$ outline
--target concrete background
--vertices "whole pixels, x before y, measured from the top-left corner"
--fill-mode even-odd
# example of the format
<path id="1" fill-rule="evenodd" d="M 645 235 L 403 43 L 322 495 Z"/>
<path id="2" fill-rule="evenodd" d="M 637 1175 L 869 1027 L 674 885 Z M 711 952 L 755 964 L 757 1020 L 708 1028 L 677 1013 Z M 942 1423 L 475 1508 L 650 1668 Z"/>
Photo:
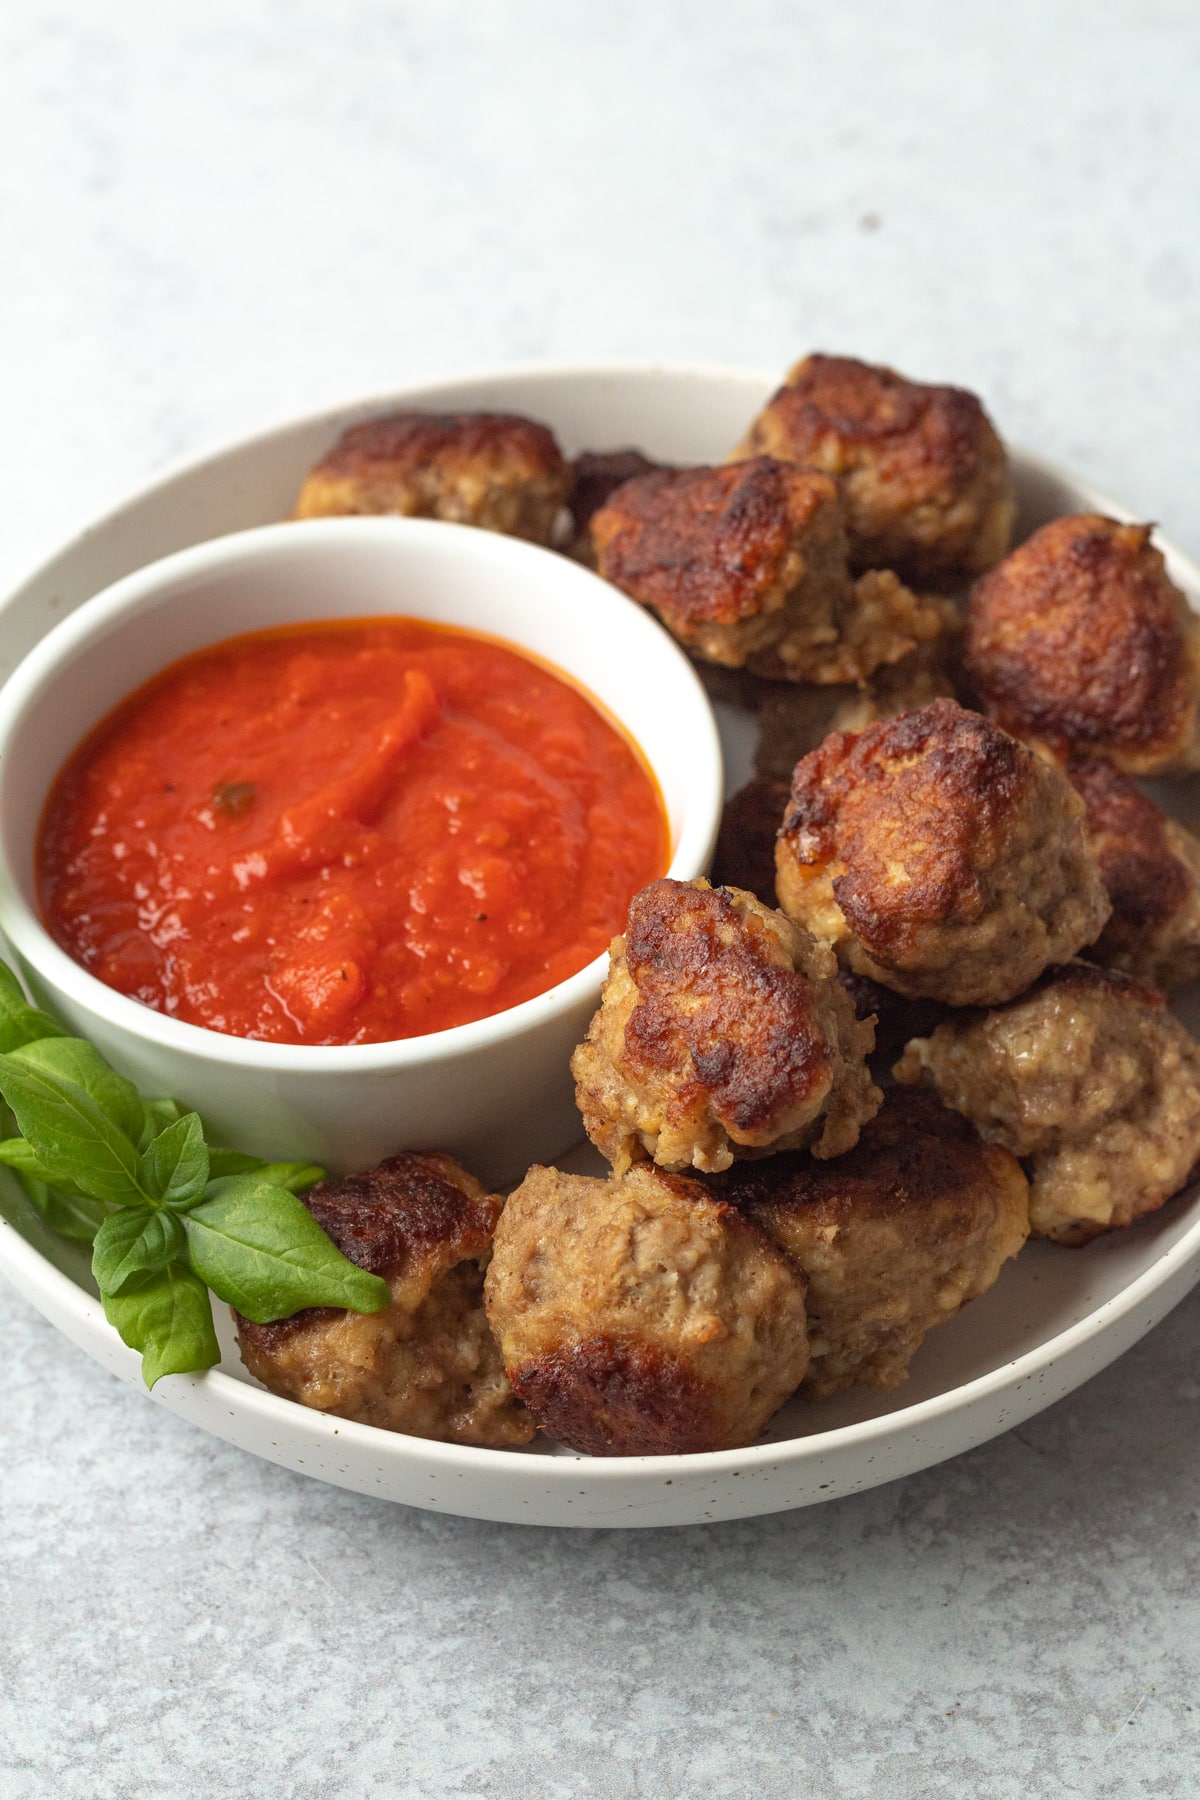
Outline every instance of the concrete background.
<path id="1" fill-rule="evenodd" d="M 690 357 L 782 368 L 808 348 L 843 350 L 977 389 L 1009 438 L 1075 469 L 1200 553 L 1200 424 L 1200 11 L 1164 0 L 896 6 L 612 0 L 602 9 L 536 0 L 367 0 L 91 6 L 8 0 L 0 35 L 0 592 L 91 518 L 176 461 L 304 411 L 416 380 L 535 358 Z M 375 1800 L 793 1796 L 1186 1796 L 1197 1792 L 1200 1637 L 1198 1295 L 1104 1376 L 1014 1434 L 913 1479 L 807 1512 L 703 1530 L 566 1534 L 434 1518 L 318 1486 L 211 1441 L 115 1385 L 5 1287 L 0 1528 L 0 1794 L 7 1800 L 117 1800 L 254 1795 Z"/>

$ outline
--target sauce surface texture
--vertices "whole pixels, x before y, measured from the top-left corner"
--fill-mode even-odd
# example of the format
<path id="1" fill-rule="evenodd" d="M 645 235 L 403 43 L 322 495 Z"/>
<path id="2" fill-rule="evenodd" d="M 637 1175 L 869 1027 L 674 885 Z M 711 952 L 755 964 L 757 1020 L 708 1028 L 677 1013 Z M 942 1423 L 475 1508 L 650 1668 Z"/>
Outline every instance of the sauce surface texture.
<path id="1" fill-rule="evenodd" d="M 73 957 L 109 986 L 180 1019 L 244 1038 L 324 1045 L 377 1042 L 433 1032 L 491 1015 L 543 992 L 592 960 L 622 927 L 629 899 L 669 864 L 669 831 L 657 789 L 637 751 L 586 695 L 547 667 L 495 640 L 415 620 L 389 617 L 283 628 L 232 639 L 172 665 L 125 701 L 87 737 L 59 774 L 46 804 L 38 846 L 39 897 L 47 927 Z"/>

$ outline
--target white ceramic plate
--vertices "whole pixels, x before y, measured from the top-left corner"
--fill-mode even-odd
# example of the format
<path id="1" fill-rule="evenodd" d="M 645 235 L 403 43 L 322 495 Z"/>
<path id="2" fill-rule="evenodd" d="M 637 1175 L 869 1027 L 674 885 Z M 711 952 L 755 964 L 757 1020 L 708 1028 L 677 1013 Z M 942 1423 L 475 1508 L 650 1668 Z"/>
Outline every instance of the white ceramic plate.
<path id="1" fill-rule="evenodd" d="M 685 1457 L 588 1459 L 544 1446 L 521 1452 L 472 1450 L 391 1434 L 312 1412 L 267 1393 L 246 1377 L 227 1329 L 221 1366 L 200 1377 L 165 1377 L 152 1397 L 174 1412 L 261 1456 L 347 1488 L 440 1511 L 524 1523 L 627 1527 L 721 1520 L 802 1506 L 913 1472 L 983 1441 L 1065 1395 L 1133 1344 L 1200 1279 L 1200 1193 L 1192 1190 L 1137 1227 L 1075 1252 L 1032 1244 L 1006 1269 L 994 1289 L 928 1337 L 904 1386 L 888 1396 L 856 1390 L 818 1407 L 793 1402 L 778 1415 L 768 1436 L 751 1449 Z M 285 516 L 304 471 L 350 422 L 397 405 L 496 408 L 526 413 L 553 426 L 567 452 L 635 446 L 666 461 L 720 460 L 774 384 L 772 376 L 745 371 L 654 366 L 515 371 L 386 396 L 285 427 L 185 469 L 99 522 L 47 564 L 0 608 L 0 679 L 59 617 L 117 578 L 161 555 L 203 539 Z M 120 1379 L 141 1387 L 139 1360 L 104 1322 L 83 1250 L 47 1233 L 11 1182 L 0 1191 L 0 1269 L 46 1316 Z M 1029 456 L 1015 455 L 1023 534 L 1058 513 L 1089 509 L 1122 512 L 1094 491 Z M 745 779 L 750 745 L 749 721 L 727 712 L 721 721 L 733 786 Z M 1172 574 L 1200 608 L 1200 570 L 1168 550 Z"/>

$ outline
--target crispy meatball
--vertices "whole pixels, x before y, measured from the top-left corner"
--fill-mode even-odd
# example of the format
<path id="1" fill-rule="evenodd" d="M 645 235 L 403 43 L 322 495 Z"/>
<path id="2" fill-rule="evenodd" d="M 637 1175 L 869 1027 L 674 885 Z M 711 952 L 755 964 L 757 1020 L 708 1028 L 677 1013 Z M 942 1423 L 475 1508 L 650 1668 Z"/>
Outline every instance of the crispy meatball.
<path id="1" fill-rule="evenodd" d="M 835 979 L 833 953 L 746 892 L 662 878 L 642 890 L 630 904 L 626 936 L 615 940 L 600 1007 L 571 1063 L 586 1133 L 619 1173 L 644 1156 L 669 1169 L 720 1170 L 737 1156 L 811 1144 L 817 1156 L 837 1155 L 851 1146 L 882 1098 L 865 1067 L 873 1042 L 871 1027 L 855 1020 L 850 1002 Z"/>
<path id="2" fill-rule="evenodd" d="M 914 383 L 890 369 L 842 357 L 812 355 L 799 363 L 753 424 L 735 457 L 768 454 L 836 476 L 845 508 L 852 564 L 856 569 L 890 568 L 914 585 L 953 591 L 998 561 L 1007 549 L 1015 513 L 1013 486 L 1003 445 L 978 399 L 962 389 Z"/>
<path id="3" fill-rule="evenodd" d="M 847 566 L 845 533 L 835 484 L 826 477 L 763 456 L 734 466 L 656 472 L 623 484 L 593 517 L 591 530 L 599 572 L 641 603 L 653 609 L 682 643 L 708 661 L 781 679 L 824 682 L 858 681 L 883 662 L 897 660 L 939 628 L 935 614 L 885 571 L 854 585 Z"/>
<path id="4" fill-rule="evenodd" d="M 1097 866 L 1083 839 L 1083 804 L 1061 771 L 979 716 L 943 699 L 915 712 L 871 726 L 860 734 L 833 734 L 794 770 L 791 805 L 777 844 L 777 895 L 785 913 L 831 944 L 847 966 L 905 994 L 939 999 L 951 1005 L 995 1004 L 1021 993 L 1048 964 L 1064 961 L 1097 936 L 1110 910 Z"/>
<path id="5" fill-rule="evenodd" d="M 483 413 L 438 414 L 410 410 L 352 426 L 305 478 L 292 515 L 297 519 L 344 514 L 388 514 L 423 517 L 473 525 L 547 545 L 569 493 L 571 474 L 552 433 L 544 426 L 515 415 Z"/>
<path id="6" fill-rule="evenodd" d="M 714 885 L 743 888 L 770 906 L 775 899 L 775 840 L 789 801 L 790 789 L 785 783 L 753 780 L 735 794 L 725 806 L 711 875 Z M 841 966 L 836 977 L 850 999 L 857 1019 L 874 1022 L 875 1037 L 872 1070 L 878 1074 L 881 1059 L 889 1070 L 892 1059 L 912 1037 L 930 1032 L 949 1010 L 937 1001 L 911 998 Z"/>
<path id="7" fill-rule="evenodd" d="M 1117 972 L 1075 963 L 1049 971 L 1029 993 L 996 1011 L 966 1014 L 943 1023 L 927 1038 L 912 1041 L 895 1069 L 898 1080 L 931 1082 L 943 1100 L 973 1122 L 983 1137 L 1025 1159 L 1031 1182 L 1030 1213 L 1033 1234 L 1079 1245 L 1103 1231 L 1127 1225 L 1159 1207 L 1184 1184 L 1200 1156 L 1200 1048 L 1168 1010 L 1160 992 Z"/>
<path id="8" fill-rule="evenodd" d="M 247 1369 L 274 1393 L 338 1416 L 413 1435 L 475 1445 L 500 1446 L 526 1444 L 535 1433 L 532 1419 L 511 1393 L 482 1305 L 483 1276 L 501 1203 L 447 1155 L 409 1153 L 390 1158 L 369 1172 L 320 1183 L 303 1196 L 305 1205 L 345 1256 L 391 1283 L 393 1300 L 385 1310 L 369 1315 L 329 1308 L 311 1308 L 275 1323 L 257 1324 L 235 1314 L 240 1351 Z"/>
<path id="9" fill-rule="evenodd" d="M 971 589 L 963 653 L 970 678 L 989 713 L 1016 736 L 1045 743 L 1056 755 L 1102 756 L 1133 775 L 1197 764 L 1197 703 L 1200 692 L 1200 630 L 1183 594 L 1170 581 L 1148 525 L 1124 525 L 1094 513 L 1056 519 L 1035 533 Z"/>
<path id="10" fill-rule="evenodd" d="M 802 1152 L 735 1167 L 713 1181 L 717 1192 L 737 1205 L 796 1261 L 808 1277 L 807 1311 L 811 1361 L 800 1395 L 821 1400 L 855 1383 L 888 1390 L 901 1383 L 926 1333 L 994 1283 L 1004 1262 L 1020 1249 L 1029 1234 L 1029 1188 L 1019 1163 L 1007 1150 L 983 1143 L 969 1123 L 927 1094 L 894 1088 L 851 1152 L 821 1164 Z"/>
<path id="11" fill-rule="evenodd" d="M 753 1225 L 697 1182 L 643 1165 L 604 1181 L 535 1166 L 508 1200 L 499 1225 L 485 1290 L 487 1310 L 512 1385 L 546 1433 L 586 1455 L 641 1455 L 711 1451 L 749 1444 L 802 1380 L 808 1363 L 803 1276 L 792 1260 Z"/>
<path id="12" fill-rule="evenodd" d="M 1088 953 L 1090 958 L 1170 990 L 1200 978 L 1200 841 L 1189 831 L 1166 816 L 1130 777 L 1097 758 L 1069 763 L 1066 773 L 1085 801 L 1088 843 L 1098 862 L 1113 910 L 1107 925 Z"/>
<path id="13" fill-rule="evenodd" d="M 755 772 L 764 779 L 790 781 L 796 762 L 819 746 L 831 731 L 858 732 L 868 725 L 929 704 L 933 699 L 962 697 L 958 666 L 962 627 L 952 602 L 936 603 L 941 627 L 935 636 L 917 646 L 897 662 L 881 665 L 859 685 L 819 686 L 772 682 L 758 702 L 759 735 L 755 759 Z"/>
<path id="14" fill-rule="evenodd" d="M 746 890 L 769 907 L 773 907 L 775 898 L 775 840 L 789 802 L 790 788 L 785 782 L 753 780 L 733 795 L 724 808 L 713 859 L 712 878 L 715 886 Z"/>
<path id="15" fill-rule="evenodd" d="M 591 520 L 616 489 L 631 479 L 673 466 L 655 462 L 634 448 L 608 452 L 583 452 L 571 461 L 571 489 L 569 501 L 574 531 L 567 549 L 575 558 L 595 567 L 596 557 L 591 536 Z"/>

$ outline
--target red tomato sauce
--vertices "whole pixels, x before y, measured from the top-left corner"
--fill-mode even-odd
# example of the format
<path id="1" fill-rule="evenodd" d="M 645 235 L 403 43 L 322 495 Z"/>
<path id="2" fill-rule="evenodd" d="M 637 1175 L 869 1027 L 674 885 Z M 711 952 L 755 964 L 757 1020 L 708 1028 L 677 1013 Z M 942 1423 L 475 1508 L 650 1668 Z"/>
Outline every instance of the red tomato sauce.
<path id="1" fill-rule="evenodd" d="M 639 753 L 586 694 L 546 666 L 496 640 L 415 620 L 389 617 L 289 627 L 237 637 L 174 664 L 128 698 L 89 735 L 56 778 L 43 815 L 38 848 L 39 897 L 48 929 L 76 960 L 108 985 L 171 1016 L 242 1038 L 322 1045 L 378 1042 L 433 1032 L 491 1015 L 543 992 L 587 964 L 622 927 L 631 895 L 667 868 L 670 842 L 660 794 Z"/>

